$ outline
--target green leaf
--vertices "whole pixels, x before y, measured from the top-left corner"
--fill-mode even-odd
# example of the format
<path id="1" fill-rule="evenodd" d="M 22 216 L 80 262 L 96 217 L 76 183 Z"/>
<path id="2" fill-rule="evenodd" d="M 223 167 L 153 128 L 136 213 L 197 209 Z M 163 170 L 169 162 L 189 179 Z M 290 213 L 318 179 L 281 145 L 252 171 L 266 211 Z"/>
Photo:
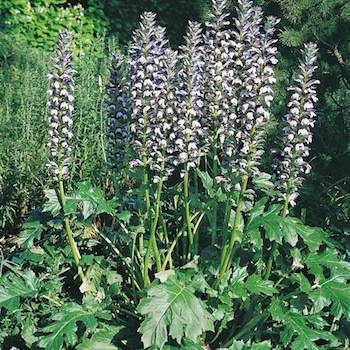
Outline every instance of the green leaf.
<path id="1" fill-rule="evenodd" d="M 245 343 L 242 341 L 234 340 L 232 344 L 229 348 L 225 349 L 218 349 L 221 350 L 243 350 L 245 347 Z"/>
<path id="2" fill-rule="evenodd" d="M 350 263 L 344 260 L 340 259 L 335 249 L 327 249 L 321 253 L 310 253 L 305 260 L 305 262 L 311 270 L 315 271 L 319 271 L 322 266 L 329 268 L 334 274 L 338 275 L 342 275 L 350 277 Z"/>
<path id="3" fill-rule="evenodd" d="M 117 206 L 115 199 L 110 200 L 106 200 L 104 192 L 100 189 L 92 186 L 90 182 L 86 181 L 79 183 L 78 188 L 75 192 L 75 198 L 83 203 L 82 216 L 86 219 L 93 215 L 97 215 L 103 213 L 113 215 Z"/>
<path id="4" fill-rule="evenodd" d="M 311 291 L 312 287 L 309 281 L 302 273 L 297 273 L 299 274 L 294 274 L 292 277 L 292 279 L 297 281 L 300 287 L 300 290 L 304 293 L 308 294 Z"/>
<path id="5" fill-rule="evenodd" d="M 270 341 L 265 341 L 258 343 L 252 343 L 250 346 L 250 342 L 246 343 L 245 343 L 242 341 L 234 340 L 230 347 L 228 348 L 220 348 L 217 350 L 269 350 L 272 348 L 271 345 Z"/>
<path id="6" fill-rule="evenodd" d="M 73 303 L 66 303 L 61 309 L 59 313 L 53 315 L 52 318 L 53 322 L 41 330 L 42 332 L 48 335 L 41 336 L 38 345 L 47 350 L 61 350 L 64 344 L 67 346 L 75 346 L 78 340 L 77 331 L 77 322 L 83 322 L 89 332 L 93 332 L 97 326 L 97 321 L 93 312 L 84 308 L 83 306 Z"/>
<path id="7" fill-rule="evenodd" d="M 206 189 L 208 193 L 212 191 L 214 185 L 214 181 L 207 172 L 199 171 L 201 170 L 197 169 L 197 173 L 200 178 L 204 188 Z"/>
<path id="8" fill-rule="evenodd" d="M 146 316 L 138 331 L 142 334 L 142 341 L 145 348 L 156 345 L 162 350 L 169 336 L 174 339 L 180 344 L 182 339 L 186 337 L 194 341 L 204 332 L 208 330 L 213 330 L 213 317 L 206 311 L 205 306 L 201 300 L 194 295 L 194 289 L 190 286 L 185 284 L 181 279 L 176 276 L 170 276 L 165 283 L 151 286 L 147 293 L 147 297 L 143 298 L 138 306 L 138 310 L 141 314 Z"/>
<path id="9" fill-rule="evenodd" d="M 23 224 L 22 229 L 19 235 L 15 240 L 16 243 L 21 247 L 28 249 L 32 247 L 34 243 L 34 240 L 36 240 L 40 238 L 43 231 L 44 226 L 41 224 L 40 220 L 36 219 L 32 220 L 33 219 L 29 219 L 28 221 Z"/>
<path id="10" fill-rule="evenodd" d="M 299 222 L 296 227 L 297 232 L 298 234 L 303 240 L 308 247 L 310 251 L 314 252 L 318 250 L 321 244 L 325 242 L 327 238 L 327 235 L 325 231 L 320 228 L 307 226 L 303 224 L 299 221 Z M 295 222 L 299 219 L 293 218 Z"/>
<path id="11" fill-rule="evenodd" d="M 259 189 L 265 193 L 268 194 L 272 194 L 275 187 L 274 183 L 271 180 L 272 176 L 270 174 L 261 172 L 257 177 L 253 177 L 253 181 L 252 179 L 255 188 Z"/>
<path id="12" fill-rule="evenodd" d="M 286 217 L 281 219 L 281 225 L 282 231 L 286 241 L 293 247 L 295 247 L 298 241 L 298 237 L 297 228 L 300 222 L 300 221 L 292 217 Z"/>
<path id="13" fill-rule="evenodd" d="M 251 350 L 268 350 L 272 349 L 271 343 L 268 341 L 263 341 L 265 342 L 258 343 L 254 343 L 251 348 Z"/>
<path id="14" fill-rule="evenodd" d="M 292 350 L 317 350 L 321 349 L 314 342 L 318 340 L 331 341 L 335 341 L 336 339 L 330 332 L 318 328 L 327 326 L 326 322 L 318 316 L 312 315 L 303 315 L 299 313 L 295 313 L 283 307 L 278 299 L 273 299 L 270 306 L 269 310 L 274 321 L 278 321 L 284 325 L 284 331 L 280 333 L 280 337 L 285 347 L 289 344 Z"/>
<path id="15" fill-rule="evenodd" d="M 45 196 L 47 199 L 43 207 L 43 211 L 45 212 L 49 212 L 51 213 L 53 217 L 55 217 L 59 215 L 61 210 L 61 205 L 58 198 L 55 190 L 51 189 L 47 190 L 44 190 Z"/>
<path id="16" fill-rule="evenodd" d="M 343 282 L 345 281 L 340 282 L 333 279 L 331 279 L 323 282 L 320 287 L 316 289 L 309 293 L 310 298 L 314 301 L 315 312 L 319 312 L 326 306 L 331 305 L 331 311 L 334 317 L 340 317 L 344 315 L 347 319 L 350 319 L 350 286 Z"/>
<path id="17" fill-rule="evenodd" d="M 116 217 L 121 221 L 126 224 L 129 224 L 130 222 L 131 216 L 132 218 L 132 213 L 128 211 L 121 211 L 121 212 L 116 214 Z"/>
<path id="18" fill-rule="evenodd" d="M 275 241 L 281 244 L 282 242 L 283 235 L 281 227 L 281 221 L 282 219 L 279 214 L 281 209 L 281 205 L 273 205 L 261 218 L 261 224 L 264 228 L 265 229 L 266 237 L 271 241 Z"/>
<path id="19" fill-rule="evenodd" d="M 250 240 L 254 245 L 257 249 L 261 249 L 263 244 L 263 243 L 260 231 L 261 222 L 260 217 L 263 215 L 268 198 L 264 197 L 257 202 L 252 209 L 250 213 L 248 221 L 245 229 Z"/>
<path id="20" fill-rule="evenodd" d="M 97 329 L 95 333 L 92 337 L 88 339 L 84 339 L 82 343 L 76 347 L 77 350 L 118 350 L 119 348 L 115 346 L 111 343 L 116 334 L 124 327 L 110 326 L 106 326 L 106 329 Z"/>
<path id="21" fill-rule="evenodd" d="M 34 343 L 38 340 L 38 337 L 34 335 L 37 331 L 36 323 L 35 322 L 32 315 L 27 315 L 23 323 L 22 328 L 21 335 L 25 342 L 28 347 L 31 348 Z"/>
<path id="22" fill-rule="evenodd" d="M 273 282 L 268 280 L 263 280 L 260 275 L 250 275 L 246 281 L 245 283 L 245 287 L 251 292 L 255 294 L 263 294 L 271 296 L 278 291 L 273 286 Z"/>
<path id="23" fill-rule="evenodd" d="M 251 240 L 256 246 L 260 250 L 262 246 L 262 240 L 260 230 L 260 228 L 264 228 L 266 236 L 271 241 L 276 241 L 281 244 L 283 236 L 280 223 L 282 219 L 279 214 L 280 214 L 281 206 L 279 205 L 272 205 L 266 213 L 264 213 L 264 209 L 265 203 L 268 199 L 263 198 L 254 206 L 252 214 L 249 219 L 247 225 L 246 230 Z"/>
<path id="24" fill-rule="evenodd" d="M 0 282 L 0 308 L 4 307 L 10 311 L 14 311 L 19 307 L 21 298 L 31 297 L 35 297 L 38 293 L 39 285 L 39 281 L 32 270 L 28 270 L 17 274 L 10 272 L 1 277 Z"/>

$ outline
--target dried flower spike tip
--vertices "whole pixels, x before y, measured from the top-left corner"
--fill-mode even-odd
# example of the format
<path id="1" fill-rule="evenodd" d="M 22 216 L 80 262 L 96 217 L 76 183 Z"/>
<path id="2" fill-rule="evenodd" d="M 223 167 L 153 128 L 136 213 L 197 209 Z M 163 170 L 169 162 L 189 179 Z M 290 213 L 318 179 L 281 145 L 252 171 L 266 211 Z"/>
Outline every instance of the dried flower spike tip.
<path id="1" fill-rule="evenodd" d="M 108 154 L 109 162 L 114 170 L 122 169 L 126 160 L 127 150 L 129 142 L 129 125 L 130 119 L 127 82 L 126 83 L 127 68 L 125 62 L 125 58 L 120 54 L 115 53 L 112 58 L 112 62 L 110 70 L 110 80 L 107 89 L 107 109 L 109 117 L 108 122 L 108 133 L 109 147 Z"/>
<path id="2" fill-rule="evenodd" d="M 291 86 L 288 90 L 292 92 L 291 98 L 288 106 L 290 111 L 286 116 L 286 125 L 284 129 L 284 147 L 281 154 L 282 159 L 278 166 L 277 172 L 278 176 L 278 186 L 281 192 L 281 199 L 285 200 L 287 198 L 291 205 L 295 206 L 295 201 L 299 194 L 299 189 L 303 181 L 303 176 L 311 171 L 311 165 L 305 159 L 309 154 L 309 145 L 312 141 L 312 130 L 314 126 L 316 117 L 315 106 L 318 100 L 316 93 L 316 87 L 320 82 L 312 78 L 317 67 L 316 65 L 317 55 L 317 45 L 309 42 L 302 51 L 303 57 L 300 63 L 299 72 L 294 79 L 295 85 Z"/>
<path id="3" fill-rule="evenodd" d="M 72 130 L 73 124 L 72 116 L 74 108 L 73 101 L 74 86 L 72 62 L 71 49 L 71 34 L 67 31 L 62 31 L 59 35 L 57 47 L 55 55 L 53 59 L 53 68 L 48 77 L 51 82 L 50 89 L 48 90 L 49 98 L 48 104 L 49 108 L 49 140 L 48 144 L 49 152 L 49 159 L 48 166 L 55 180 L 60 176 L 67 179 L 69 160 L 71 150 L 70 141 L 73 136 Z"/>

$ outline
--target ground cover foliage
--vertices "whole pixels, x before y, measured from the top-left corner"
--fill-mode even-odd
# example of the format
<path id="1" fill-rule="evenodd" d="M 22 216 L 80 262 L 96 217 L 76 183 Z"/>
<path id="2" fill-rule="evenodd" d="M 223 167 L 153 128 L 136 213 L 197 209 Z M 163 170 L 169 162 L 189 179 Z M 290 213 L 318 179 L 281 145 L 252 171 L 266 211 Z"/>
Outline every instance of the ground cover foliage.
<path id="1" fill-rule="evenodd" d="M 263 16 L 261 9 L 244 0 L 230 14 L 225 0 L 214 0 L 206 24 L 189 23 L 183 46 L 176 52 L 170 48 L 164 29 L 158 25 L 154 13 L 144 14 L 127 53 L 116 52 L 107 60 L 101 47 L 92 48 L 93 53 L 72 60 L 72 38 L 69 32 L 61 31 L 53 58 L 39 57 L 32 64 L 20 54 L 16 59 L 28 69 L 28 76 L 16 77 L 16 69 L 7 71 L 31 98 L 16 101 L 10 90 L 3 89 L 8 105 L 2 106 L 10 120 L 12 103 L 20 103 L 18 125 L 8 130 L 23 139 L 23 152 L 11 169 L 4 167 L 1 174 L 2 184 L 7 184 L 17 171 L 27 189 L 33 182 L 44 191 L 44 206 L 30 202 L 36 195 L 30 192 L 14 199 L 13 210 L 19 210 L 18 202 L 28 203 L 34 210 L 11 245 L 2 252 L 0 286 L 1 345 L 5 349 L 223 349 L 318 349 L 347 348 L 349 341 L 349 292 L 350 266 L 341 241 L 335 240 L 332 232 L 305 224 L 304 219 L 293 216 L 304 177 L 310 172 L 309 155 L 316 115 L 316 88 L 319 83 L 315 78 L 317 47 L 310 43 L 303 48 L 290 85 L 284 86 L 288 112 L 278 122 L 271 113 L 277 61 L 275 18 Z M 33 166 L 26 144 L 41 145 L 40 166 Z M 15 161 L 10 142 L 2 159 Z M 275 148 L 273 162 L 263 152 Z M 36 119 L 26 118 L 28 111 L 35 111 Z"/>

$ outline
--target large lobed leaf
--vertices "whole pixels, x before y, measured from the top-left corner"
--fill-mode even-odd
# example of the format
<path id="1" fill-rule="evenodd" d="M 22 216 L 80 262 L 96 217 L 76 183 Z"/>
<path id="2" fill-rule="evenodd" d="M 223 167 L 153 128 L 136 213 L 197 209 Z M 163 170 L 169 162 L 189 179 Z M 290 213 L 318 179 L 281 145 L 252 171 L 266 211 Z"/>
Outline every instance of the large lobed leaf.
<path id="1" fill-rule="evenodd" d="M 335 337 L 328 331 L 321 329 L 327 325 L 326 322 L 318 316 L 314 315 L 305 315 L 298 313 L 296 313 L 283 307 L 280 301 L 274 298 L 269 309 L 272 316 L 273 320 L 280 322 L 284 325 L 284 330 L 280 336 L 282 342 L 285 346 L 289 345 L 292 350 L 316 350 L 321 349 L 314 343 L 318 340 L 322 340 L 330 342 L 336 341 Z"/>
<path id="2" fill-rule="evenodd" d="M 158 346 L 162 350 L 167 341 L 169 336 L 174 339 L 180 344 L 184 337 L 188 338 L 191 340 L 196 341 L 198 337 L 206 331 L 213 330 L 213 318 L 206 310 L 202 301 L 194 295 L 194 290 L 191 286 L 187 285 L 176 276 L 171 276 L 162 284 L 152 285 L 149 289 L 146 297 L 142 299 L 138 307 L 138 311 L 146 317 L 140 326 L 139 331 L 142 335 L 142 339 L 145 349 L 154 346 Z"/>
<path id="3" fill-rule="evenodd" d="M 34 297 L 37 295 L 39 287 L 39 281 L 32 270 L 28 270 L 17 274 L 10 272 L 3 276 L 0 280 L 0 310 L 2 306 L 11 311 L 15 310 L 19 307 L 21 298 L 30 297 Z"/>
<path id="4" fill-rule="evenodd" d="M 74 199 L 78 201 L 82 202 L 82 213 L 85 220 L 92 215 L 97 215 L 103 213 L 105 213 L 113 215 L 117 206 L 115 199 L 109 200 L 105 200 L 105 193 L 100 189 L 96 187 L 92 186 L 90 182 L 85 181 L 80 183 L 75 193 Z"/>
<path id="5" fill-rule="evenodd" d="M 97 322 L 94 311 L 85 309 L 84 307 L 75 303 L 68 303 L 63 306 L 60 312 L 52 316 L 53 322 L 41 330 L 47 335 L 40 337 L 39 346 L 47 350 L 59 350 L 63 348 L 63 344 L 70 346 L 74 346 L 78 343 L 77 328 L 77 322 L 81 322 L 84 323 L 89 332 L 93 332 L 96 328 L 98 323 Z"/>

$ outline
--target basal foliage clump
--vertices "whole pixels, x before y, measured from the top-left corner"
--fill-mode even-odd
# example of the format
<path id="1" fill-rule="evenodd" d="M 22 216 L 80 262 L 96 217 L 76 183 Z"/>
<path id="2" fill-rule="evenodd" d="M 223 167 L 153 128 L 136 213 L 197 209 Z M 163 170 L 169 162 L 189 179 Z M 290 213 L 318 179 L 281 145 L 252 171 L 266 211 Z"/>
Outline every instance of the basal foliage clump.
<path id="1" fill-rule="evenodd" d="M 5 259 L 0 280 L 0 307 L 3 325 L 0 338 L 6 348 L 10 344 L 22 349 L 202 349 L 334 349 L 348 346 L 350 307 L 350 263 L 341 256 L 337 246 L 322 229 L 307 226 L 298 218 L 291 216 L 304 176 L 310 172 L 308 157 L 316 115 L 316 87 L 319 82 L 314 78 L 318 48 L 312 43 L 305 45 L 292 86 L 288 88 L 290 95 L 289 112 L 281 122 L 277 154 L 268 174 L 262 170 L 266 136 L 272 120 L 271 109 L 277 60 L 276 35 L 277 18 L 264 18 L 261 9 L 248 0 L 240 0 L 233 19 L 224 0 L 213 0 L 212 11 L 205 25 L 190 21 L 184 44 L 177 52 L 169 47 L 164 28 L 157 24 L 155 13 L 144 13 L 127 53 L 113 55 L 106 92 L 108 155 L 111 176 L 114 180 L 114 192 L 106 194 L 86 181 L 79 184 L 76 190 L 67 193 L 65 186 L 72 166 L 69 155 L 74 119 L 74 74 L 70 52 L 70 33 L 61 32 L 50 78 L 49 109 L 49 167 L 52 171 L 52 189 L 46 191 L 47 200 L 42 210 L 35 211 L 25 224 L 17 242 L 20 248 Z"/>

